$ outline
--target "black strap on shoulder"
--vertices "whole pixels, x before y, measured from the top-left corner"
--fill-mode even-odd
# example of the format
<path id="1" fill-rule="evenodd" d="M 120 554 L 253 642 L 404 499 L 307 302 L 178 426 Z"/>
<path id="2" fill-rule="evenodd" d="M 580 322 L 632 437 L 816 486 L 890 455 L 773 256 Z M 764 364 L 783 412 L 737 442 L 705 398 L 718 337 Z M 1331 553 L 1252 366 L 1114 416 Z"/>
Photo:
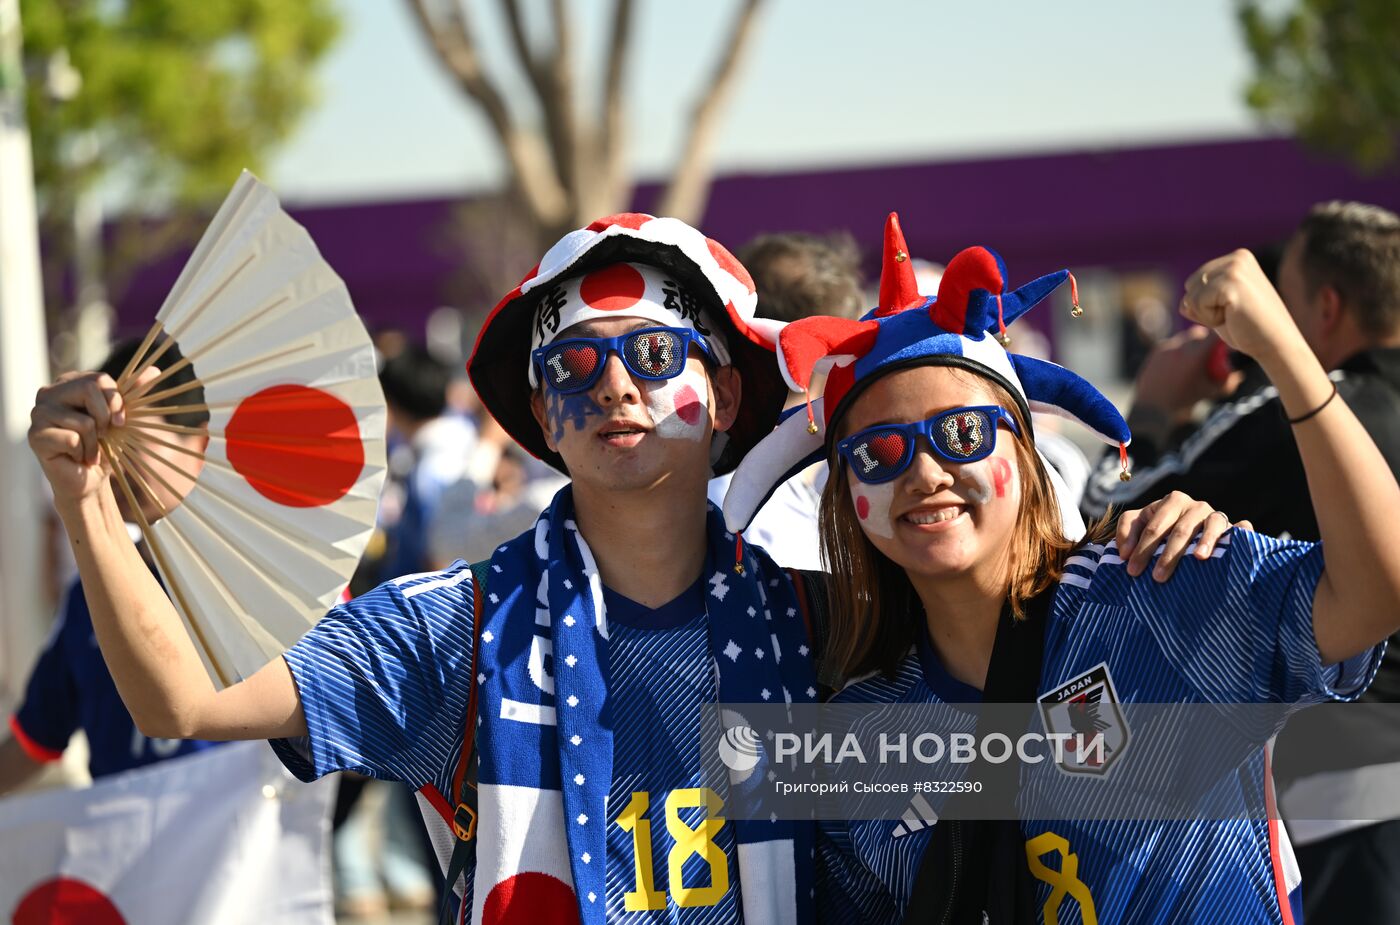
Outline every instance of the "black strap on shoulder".
<path id="1" fill-rule="evenodd" d="M 452 823 L 455 840 L 447 868 L 438 921 L 440 925 L 452 925 L 454 920 L 465 921 L 465 890 L 458 910 L 454 916 L 455 884 L 475 859 L 478 803 L 478 772 L 479 762 L 475 738 L 477 705 L 476 692 L 478 687 L 475 678 L 485 612 L 485 589 L 490 570 L 490 560 L 483 560 L 469 565 L 473 578 L 473 645 L 469 700 L 461 752 L 456 775 L 458 798 Z"/>
<path id="2" fill-rule="evenodd" d="M 982 758 L 980 751 L 969 771 L 969 778 L 984 782 L 982 794 L 957 794 L 956 818 L 939 822 L 922 858 L 903 922 L 912 923 L 1019 925 L 1038 922 L 1034 884 L 1025 854 L 1024 839 L 1017 820 L 977 819 L 977 808 L 1015 799 L 1019 791 L 1019 765 L 1015 762 L 989 763 Z M 1034 704 L 1039 691 L 1044 652 L 1046 621 L 1056 588 L 1054 585 L 1027 603 L 1025 620 L 1015 620 L 1008 603 L 1002 610 L 983 695 L 983 704 Z M 997 730 L 1019 738 L 1023 729 L 998 730 L 995 723 L 983 716 L 978 720 L 978 737 Z M 944 815 L 954 815 L 951 803 Z"/>

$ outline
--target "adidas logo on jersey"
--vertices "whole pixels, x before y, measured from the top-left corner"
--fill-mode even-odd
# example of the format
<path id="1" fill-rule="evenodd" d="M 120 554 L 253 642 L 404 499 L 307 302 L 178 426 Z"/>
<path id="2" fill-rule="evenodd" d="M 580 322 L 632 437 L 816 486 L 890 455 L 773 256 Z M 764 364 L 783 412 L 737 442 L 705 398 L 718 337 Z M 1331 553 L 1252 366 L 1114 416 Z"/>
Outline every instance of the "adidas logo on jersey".
<path id="1" fill-rule="evenodd" d="M 891 838 L 896 839 L 901 838 L 933 825 L 938 821 L 939 816 L 923 795 L 919 794 L 914 797 L 898 823 L 891 832 Z"/>

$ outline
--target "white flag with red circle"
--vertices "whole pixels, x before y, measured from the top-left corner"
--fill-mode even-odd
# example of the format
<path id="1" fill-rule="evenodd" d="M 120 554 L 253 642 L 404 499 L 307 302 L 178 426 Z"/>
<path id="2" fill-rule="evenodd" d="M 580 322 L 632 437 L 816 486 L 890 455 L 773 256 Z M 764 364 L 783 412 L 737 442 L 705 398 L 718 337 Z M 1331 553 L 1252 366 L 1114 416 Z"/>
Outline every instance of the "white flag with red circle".
<path id="1" fill-rule="evenodd" d="M 0 921 L 8 925 L 236 925 L 333 925 L 333 897 L 328 871 L 328 840 L 336 783 L 332 778 L 305 785 L 290 777 L 264 742 L 242 742 L 199 752 L 100 780 L 88 789 L 51 791 L 0 799 Z"/>

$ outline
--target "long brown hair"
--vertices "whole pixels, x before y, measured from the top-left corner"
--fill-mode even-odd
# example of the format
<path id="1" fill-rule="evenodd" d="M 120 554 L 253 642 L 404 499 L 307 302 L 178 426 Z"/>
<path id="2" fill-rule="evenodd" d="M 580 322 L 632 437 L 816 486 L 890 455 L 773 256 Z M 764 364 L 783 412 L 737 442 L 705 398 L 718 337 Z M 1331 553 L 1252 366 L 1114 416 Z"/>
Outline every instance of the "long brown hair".
<path id="1" fill-rule="evenodd" d="M 830 621 L 822 674 L 846 679 L 878 671 L 892 675 L 922 629 L 922 606 L 904 569 L 880 552 L 867 538 L 854 512 L 843 460 L 837 454 L 821 499 L 819 522 L 821 550 L 828 577 Z M 1029 439 L 1013 439 L 1022 492 L 1017 520 L 1008 548 L 1009 601 L 1017 619 L 1025 617 L 1025 603 L 1057 583 L 1063 573 L 1065 558 L 1079 543 L 1064 537 L 1059 505 L 1043 463 Z M 1031 433 L 1018 404 L 1001 385 L 985 377 L 949 366 L 949 372 L 987 390 L 993 400 L 1010 411 L 1023 435 Z M 1089 526 L 1086 542 L 1100 542 L 1108 533 L 1106 517 Z"/>

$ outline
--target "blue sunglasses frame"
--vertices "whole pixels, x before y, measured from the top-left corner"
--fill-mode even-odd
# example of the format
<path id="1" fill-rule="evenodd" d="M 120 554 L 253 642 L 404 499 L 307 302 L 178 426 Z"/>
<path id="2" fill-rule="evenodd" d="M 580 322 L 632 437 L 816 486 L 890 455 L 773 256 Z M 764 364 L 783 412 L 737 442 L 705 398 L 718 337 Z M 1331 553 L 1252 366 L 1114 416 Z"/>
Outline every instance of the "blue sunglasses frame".
<path id="1" fill-rule="evenodd" d="M 836 448 L 860 482 L 867 484 L 879 484 L 893 480 L 905 472 L 913 460 L 920 436 L 924 437 L 935 454 L 947 461 L 957 463 L 974 462 L 987 457 L 995 450 L 998 425 L 1004 421 L 1016 437 L 1021 437 L 1021 431 L 1015 419 L 1006 408 L 996 405 L 954 407 L 924 420 L 903 424 L 881 424 L 866 428 L 840 442 Z M 952 416 L 968 412 L 980 412 L 986 416 L 991 425 L 989 439 L 984 439 L 982 446 L 969 455 L 954 455 L 945 450 L 934 434 L 941 432 L 942 422 Z M 892 432 L 902 433 L 906 439 L 903 455 L 890 473 L 880 478 L 871 479 L 864 475 L 880 464 L 858 454 L 857 447 L 869 439 Z"/>
<path id="2" fill-rule="evenodd" d="M 690 344 L 695 344 L 709 361 L 713 362 L 713 355 L 704 337 L 691 329 L 656 326 L 638 329 L 613 337 L 578 337 L 555 341 L 532 351 L 532 360 L 542 383 L 560 394 L 574 394 L 591 388 L 600 377 L 608 357 L 615 352 L 631 375 L 649 381 L 664 381 L 678 376 L 685 368 L 684 362 L 678 363 L 673 373 L 659 375 L 651 374 L 635 367 L 625 347 L 630 340 L 650 334 L 664 332 L 681 337 L 681 357 L 688 357 Z M 588 345 L 598 350 L 602 357 L 589 375 L 570 387 L 564 388 L 555 384 L 545 365 L 550 354 L 575 345 Z"/>

